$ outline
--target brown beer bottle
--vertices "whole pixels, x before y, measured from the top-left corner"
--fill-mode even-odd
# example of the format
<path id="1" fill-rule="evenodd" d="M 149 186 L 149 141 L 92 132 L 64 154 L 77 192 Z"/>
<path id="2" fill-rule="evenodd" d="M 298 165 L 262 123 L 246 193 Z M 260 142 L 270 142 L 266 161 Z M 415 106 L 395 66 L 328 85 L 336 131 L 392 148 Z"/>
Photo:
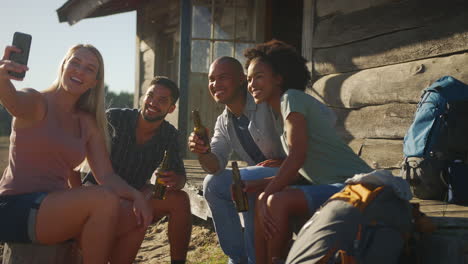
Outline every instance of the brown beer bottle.
<path id="1" fill-rule="evenodd" d="M 207 146 L 208 146 L 207 153 L 211 151 L 210 146 L 210 142 L 207 133 L 206 129 L 202 124 L 199 112 L 198 110 L 193 110 L 192 113 L 192 115 L 194 123 L 194 133 L 201 139 L 202 139 L 206 147 Z"/>
<path id="2" fill-rule="evenodd" d="M 161 200 L 165 199 L 166 187 L 161 181 L 161 173 L 167 171 L 169 168 L 169 162 L 167 150 L 166 150 L 162 161 L 160 165 L 156 170 L 155 172 L 156 176 L 156 180 L 154 188 L 153 197 L 154 198 L 160 200 Z"/>
<path id="3" fill-rule="evenodd" d="M 238 212 L 243 212 L 248 211 L 249 206 L 247 194 L 243 191 L 243 184 L 241 180 L 240 173 L 237 162 L 233 161 L 231 166 L 232 168 L 233 185 L 232 190 L 232 196 L 233 198 Z"/>

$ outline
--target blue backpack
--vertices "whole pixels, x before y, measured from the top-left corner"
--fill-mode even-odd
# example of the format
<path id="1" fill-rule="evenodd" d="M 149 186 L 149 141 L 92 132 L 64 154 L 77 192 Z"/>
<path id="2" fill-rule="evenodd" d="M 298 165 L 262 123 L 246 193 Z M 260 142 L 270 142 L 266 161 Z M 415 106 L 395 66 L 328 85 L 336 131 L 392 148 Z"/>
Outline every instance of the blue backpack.
<path id="1" fill-rule="evenodd" d="M 467 164 L 468 152 L 468 86 L 452 77 L 446 76 L 441 78 L 424 90 L 417 107 L 414 120 L 404 139 L 404 161 L 402 165 L 402 175 L 409 183 L 415 196 L 422 199 L 432 199 L 464 204 L 468 204 L 468 168 Z"/>

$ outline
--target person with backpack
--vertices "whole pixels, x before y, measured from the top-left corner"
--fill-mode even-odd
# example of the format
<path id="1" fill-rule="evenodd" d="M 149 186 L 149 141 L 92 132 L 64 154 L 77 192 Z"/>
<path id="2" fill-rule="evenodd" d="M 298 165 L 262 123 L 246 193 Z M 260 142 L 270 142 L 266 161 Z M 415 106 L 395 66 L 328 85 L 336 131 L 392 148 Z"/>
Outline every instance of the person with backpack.
<path id="1" fill-rule="evenodd" d="M 345 188 L 328 199 L 320 209 L 302 228 L 293 244 L 286 260 L 287 264 L 303 264 L 336 263 L 349 264 L 353 263 L 366 264 L 396 264 L 403 260 L 407 263 L 420 263 L 409 260 L 414 252 L 403 252 L 403 248 L 407 247 L 414 228 L 420 231 L 431 232 L 427 229 L 429 222 L 424 226 L 420 220 L 424 217 L 419 211 L 415 211 L 408 201 L 412 198 L 409 186 L 404 179 L 392 175 L 388 170 L 375 170 L 370 173 L 358 174 L 347 180 Z"/>
<path id="2" fill-rule="evenodd" d="M 248 73 L 248 88 L 256 103 L 266 102 L 283 121 L 282 145 L 287 155 L 275 177 L 270 178 L 265 188 L 259 196 L 256 206 L 255 231 L 255 246 L 257 263 L 272 263 L 273 259 L 285 259 L 288 252 L 288 245 L 291 238 L 290 219 L 307 219 L 332 195 L 342 188 L 346 179 L 356 174 L 370 172 L 371 168 L 341 139 L 334 128 L 320 109 L 320 102 L 304 92 L 311 79 L 305 60 L 292 46 L 280 41 L 274 40 L 244 51 L 247 59 L 246 66 Z M 291 185 L 301 176 L 306 180 L 306 185 Z M 246 191 L 251 191 L 251 182 L 246 182 Z"/>

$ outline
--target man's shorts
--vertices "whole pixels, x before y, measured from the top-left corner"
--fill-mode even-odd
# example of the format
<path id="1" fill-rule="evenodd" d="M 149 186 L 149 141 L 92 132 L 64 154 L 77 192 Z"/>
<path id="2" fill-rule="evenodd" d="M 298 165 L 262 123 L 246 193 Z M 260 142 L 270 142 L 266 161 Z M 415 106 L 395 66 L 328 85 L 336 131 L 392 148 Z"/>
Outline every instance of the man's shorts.
<path id="1" fill-rule="evenodd" d="M 41 203 L 48 193 L 42 192 L 34 192 L 36 193 L 31 193 L 15 195 L 8 195 L 0 196 L 0 242 L 26 243 L 36 243 L 36 216 Z"/>

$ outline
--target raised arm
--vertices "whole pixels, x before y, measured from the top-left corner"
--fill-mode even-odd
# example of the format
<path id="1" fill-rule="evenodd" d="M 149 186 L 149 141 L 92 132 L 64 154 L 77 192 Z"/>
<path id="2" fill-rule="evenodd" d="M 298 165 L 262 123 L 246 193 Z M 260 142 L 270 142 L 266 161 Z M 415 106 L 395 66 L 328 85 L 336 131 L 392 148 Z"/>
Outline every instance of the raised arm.
<path id="1" fill-rule="evenodd" d="M 18 72 L 23 72 L 28 70 L 27 66 L 19 64 L 8 59 L 12 52 L 20 52 L 21 50 L 13 46 L 7 46 L 1 61 L 0 62 L 0 102 L 12 116 L 13 116 L 18 120 L 15 122 L 26 123 L 21 125 L 26 125 L 43 119 L 46 111 L 46 104 L 43 95 L 34 89 L 27 89 L 17 90 L 12 83 L 11 80 L 16 80 L 20 81 L 23 80 L 12 76 L 8 73 L 9 71 Z"/>
<path id="2" fill-rule="evenodd" d="M 221 166 L 217 156 L 212 152 L 207 152 L 208 148 L 202 140 L 193 132 L 189 135 L 188 145 L 191 152 L 197 154 L 199 162 L 203 169 L 207 172 L 213 174 L 220 170 Z M 215 134 L 211 140 L 212 150 L 213 152 L 213 147 L 218 148 L 223 144 L 223 140 L 221 135 L 217 132 L 218 126 L 218 121 L 215 128 Z M 206 132 L 209 136 L 208 128 Z"/>

